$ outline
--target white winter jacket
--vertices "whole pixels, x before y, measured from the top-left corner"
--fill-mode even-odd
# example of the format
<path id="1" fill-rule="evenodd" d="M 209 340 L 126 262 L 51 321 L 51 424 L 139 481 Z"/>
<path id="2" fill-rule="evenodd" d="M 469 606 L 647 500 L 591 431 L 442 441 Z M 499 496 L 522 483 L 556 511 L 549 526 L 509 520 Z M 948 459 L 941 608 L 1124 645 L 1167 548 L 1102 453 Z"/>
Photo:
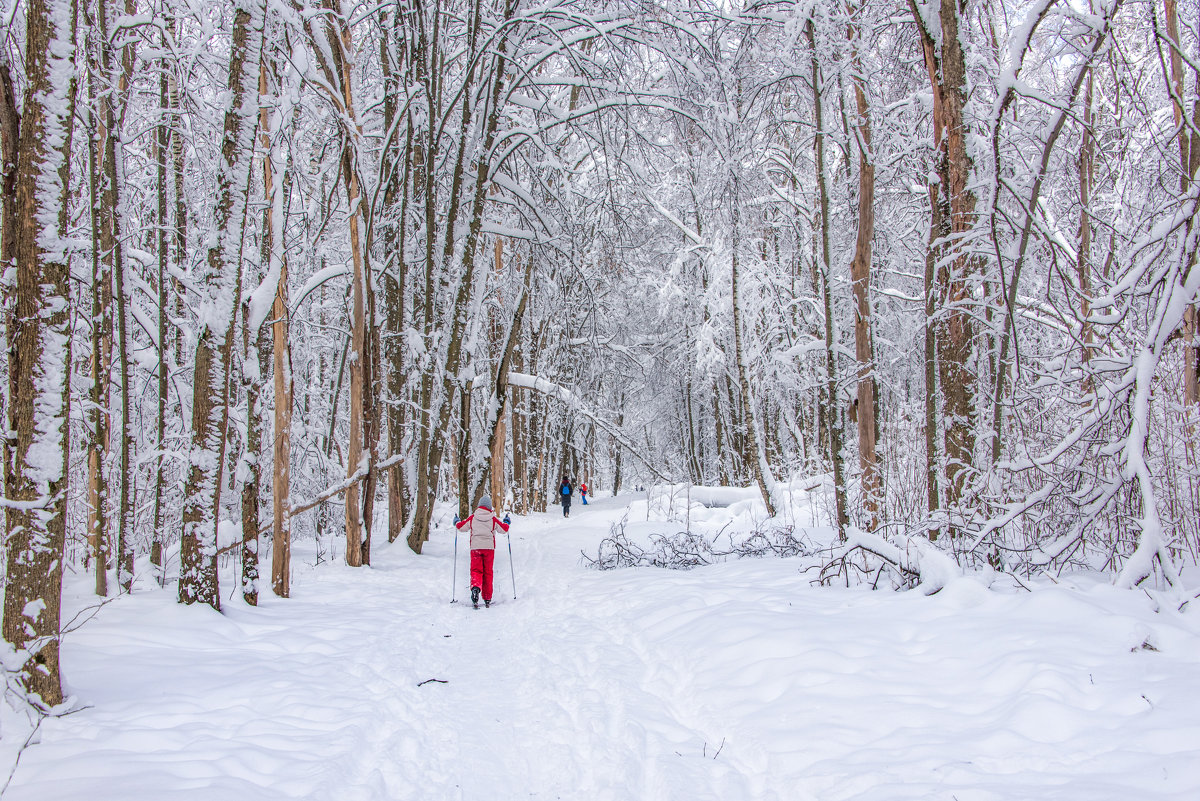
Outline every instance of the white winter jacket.
<path id="1" fill-rule="evenodd" d="M 501 520 L 496 517 L 493 510 L 482 506 L 477 508 L 473 514 L 456 524 L 459 530 L 469 526 L 470 536 L 470 549 L 475 550 L 495 550 L 495 532 L 497 528 L 503 531 L 508 532 L 508 526 Z"/>

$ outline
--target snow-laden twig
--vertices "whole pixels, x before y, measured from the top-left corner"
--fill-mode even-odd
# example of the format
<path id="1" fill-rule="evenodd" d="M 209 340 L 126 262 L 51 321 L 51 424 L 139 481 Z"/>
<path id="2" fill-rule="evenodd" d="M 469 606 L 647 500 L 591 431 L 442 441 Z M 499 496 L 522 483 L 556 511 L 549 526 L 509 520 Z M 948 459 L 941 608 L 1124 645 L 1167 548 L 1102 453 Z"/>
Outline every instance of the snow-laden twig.
<path id="1" fill-rule="evenodd" d="M 765 531 L 756 529 L 743 538 L 735 540 L 731 535 L 728 548 L 722 549 L 715 546 L 723 531 L 710 538 L 689 529 L 669 535 L 655 533 L 650 535 L 650 547 L 644 547 L 632 541 L 625 532 L 626 518 L 611 526 L 610 535 L 599 543 L 595 559 L 582 552 L 582 560 L 587 566 L 600 570 L 608 570 L 630 567 L 656 567 L 670 569 L 686 570 L 709 565 L 732 558 L 794 557 L 811 555 L 816 551 L 808 541 L 789 527 L 780 527 Z"/>

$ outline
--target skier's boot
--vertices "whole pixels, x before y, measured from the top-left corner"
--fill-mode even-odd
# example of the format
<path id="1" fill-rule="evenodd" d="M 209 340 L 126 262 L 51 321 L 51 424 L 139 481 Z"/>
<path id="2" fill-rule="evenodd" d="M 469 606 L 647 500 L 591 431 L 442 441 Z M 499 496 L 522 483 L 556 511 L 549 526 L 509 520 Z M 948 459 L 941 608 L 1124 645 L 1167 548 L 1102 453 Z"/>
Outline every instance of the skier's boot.
<path id="1" fill-rule="evenodd" d="M 490 608 L 491 602 L 490 600 L 485 599 L 484 603 L 486 608 Z"/>
<path id="2" fill-rule="evenodd" d="M 471 596 L 473 607 L 477 609 L 478 605 L 480 592 L 480 588 L 473 586 L 471 589 Z"/>

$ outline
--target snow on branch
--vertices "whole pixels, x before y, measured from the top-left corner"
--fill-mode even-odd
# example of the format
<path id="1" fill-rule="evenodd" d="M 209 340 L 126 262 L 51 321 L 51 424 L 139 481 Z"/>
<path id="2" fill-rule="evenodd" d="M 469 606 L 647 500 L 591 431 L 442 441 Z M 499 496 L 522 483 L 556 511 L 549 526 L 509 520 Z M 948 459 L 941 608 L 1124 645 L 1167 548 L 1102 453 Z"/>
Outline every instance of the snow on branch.
<path id="1" fill-rule="evenodd" d="M 589 407 L 573 393 L 569 390 L 545 379 L 524 373 L 510 373 L 508 377 L 508 385 L 532 390 L 556 399 L 578 414 L 588 419 L 597 427 L 609 434 L 620 446 L 624 448 L 636 458 L 656 477 L 664 481 L 669 479 L 644 457 L 640 448 L 628 440 L 620 430 Z"/>
<path id="2" fill-rule="evenodd" d="M 922 537 L 904 537 L 902 546 L 887 541 L 881 537 L 850 526 L 846 533 L 846 541 L 834 554 L 822 571 L 822 578 L 830 567 L 841 563 L 855 551 L 861 550 L 877 557 L 893 568 L 928 595 L 934 594 L 943 588 L 953 579 L 963 574 L 954 558 Z"/>

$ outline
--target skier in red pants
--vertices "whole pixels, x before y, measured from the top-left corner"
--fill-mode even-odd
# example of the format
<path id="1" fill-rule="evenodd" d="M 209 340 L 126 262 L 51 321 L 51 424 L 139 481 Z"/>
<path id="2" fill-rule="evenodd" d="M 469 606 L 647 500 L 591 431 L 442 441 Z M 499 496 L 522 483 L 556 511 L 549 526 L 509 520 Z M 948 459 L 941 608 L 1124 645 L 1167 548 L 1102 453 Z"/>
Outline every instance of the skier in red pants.
<path id="1" fill-rule="evenodd" d="M 507 533 L 510 520 L 507 515 L 503 521 L 497 519 L 494 513 L 490 496 L 483 495 L 475 512 L 464 520 L 456 522 L 456 527 L 460 530 L 467 526 L 470 532 L 471 566 L 471 596 L 473 605 L 477 609 L 481 591 L 485 606 L 490 607 L 493 591 L 493 570 L 495 547 L 495 532 L 497 528 Z"/>

